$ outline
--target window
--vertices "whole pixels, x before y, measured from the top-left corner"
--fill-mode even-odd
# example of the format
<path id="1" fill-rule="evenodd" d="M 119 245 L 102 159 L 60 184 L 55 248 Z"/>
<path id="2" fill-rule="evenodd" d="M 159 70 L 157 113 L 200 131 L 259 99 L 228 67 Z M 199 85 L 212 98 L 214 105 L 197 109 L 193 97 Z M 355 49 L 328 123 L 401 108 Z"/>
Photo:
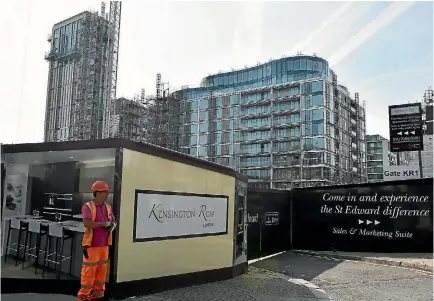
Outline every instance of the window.
<path id="1" fill-rule="evenodd" d="M 237 94 L 233 94 L 235 95 L 230 95 L 229 100 L 230 100 L 230 104 L 233 105 L 238 104 L 239 100 L 239 95 Z"/>
<path id="2" fill-rule="evenodd" d="M 56 53 L 60 51 L 60 44 L 59 46 L 60 40 L 60 30 L 58 29 L 57 28 L 54 32 L 54 50 Z"/>
<path id="3" fill-rule="evenodd" d="M 203 133 L 208 131 L 208 123 L 201 123 L 199 126 L 199 132 Z"/>
<path id="4" fill-rule="evenodd" d="M 315 109 L 313 110 L 312 111 L 312 120 L 323 120 L 324 118 L 324 110 L 322 109 Z"/>
<path id="5" fill-rule="evenodd" d="M 203 99 L 199 101 L 199 108 L 202 109 L 207 109 L 208 107 L 208 99 Z"/>
<path id="6" fill-rule="evenodd" d="M 77 23 L 75 22 L 72 23 L 72 28 L 71 43 L 71 47 L 73 50 L 76 46 L 77 29 Z"/>
<path id="7" fill-rule="evenodd" d="M 203 146 L 202 146 L 197 149 L 199 149 L 199 153 L 198 156 L 201 157 L 207 157 L 208 153 L 207 151 L 207 147 Z"/>
<path id="8" fill-rule="evenodd" d="M 312 93 L 321 92 L 323 91 L 323 82 L 321 81 L 316 81 L 312 83 Z"/>
<path id="9" fill-rule="evenodd" d="M 15 206 L 11 208 L 12 214 L 20 215 L 31 214 L 33 210 L 43 208 L 48 193 L 59 194 L 63 195 L 68 194 L 71 196 L 75 193 L 81 194 L 84 202 L 91 200 L 93 195 L 90 192 L 90 187 L 95 180 L 102 180 L 108 183 L 110 189 L 109 194 L 108 202 L 111 203 L 113 199 L 113 195 L 116 149 L 107 149 L 72 150 L 64 151 L 40 152 L 32 152 L 8 154 L 4 154 L 5 170 L 5 184 L 12 186 L 12 190 L 21 191 L 21 196 L 20 203 L 16 203 L 16 199 L 11 201 Z M 70 204 L 58 204 L 65 209 L 72 209 Z M 6 198 L 11 193 L 7 193 L 3 196 Z M 41 213 L 46 210 L 41 209 Z"/>
<path id="10" fill-rule="evenodd" d="M 323 96 L 321 95 L 313 95 L 312 98 L 312 105 L 315 106 L 323 106 L 324 104 L 323 100 Z"/>
<path id="11" fill-rule="evenodd" d="M 203 121 L 209 119 L 207 118 L 208 116 L 208 112 L 204 111 L 201 111 L 199 114 L 199 121 Z"/>
<path id="12" fill-rule="evenodd" d="M 199 144 L 202 145 L 207 144 L 208 142 L 208 135 L 204 134 L 201 134 L 199 137 Z"/>

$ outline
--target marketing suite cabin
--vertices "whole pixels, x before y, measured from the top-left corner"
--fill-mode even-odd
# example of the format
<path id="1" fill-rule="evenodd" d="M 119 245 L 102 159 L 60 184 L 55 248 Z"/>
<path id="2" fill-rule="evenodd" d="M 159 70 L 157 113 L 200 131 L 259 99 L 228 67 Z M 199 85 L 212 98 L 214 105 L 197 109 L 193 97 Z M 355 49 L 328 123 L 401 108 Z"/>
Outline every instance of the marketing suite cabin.
<path id="1" fill-rule="evenodd" d="M 2 209 L 2 220 L 16 216 L 29 216 L 37 210 L 43 213 L 47 203 L 34 200 L 32 196 L 59 194 L 71 195 L 70 202 L 61 202 L 63 207 L 57 210 L 71 210 L 71 220 L 78 220 L 79 207 L 91 198 L 89 183 L 95 180 L 106 180 L 110 187 L 109 201 L 112 205 L 118 224 L 111 250 L 109 282 L 107 286 L 107 295 L 116 298 L 135 296 L 185 286 L 232 278 L 246 271 L 247 265 L 246 201 L 247 191 L 247 180 L 229 168 L 153 145 L 133 142 L 122 139 L 106 139 L 102 140 L 10 145 L 3 145 L 2 157 L 6 171 L 2 181 L 10 182 L 19 167 L 27 166 L 23 181 L 27 199 L 19 205 L 12 206 L 10 200 L 6 201 L 6 192 L 3 202 L 3 208 L 10 208 L 8 215 Z M 79 284 L 79 279 L 67 280 L 59 279 L 55 286 L 52 279 L 36 279 L 39 285 L 17 286 L 2 293 L 32 291 L 51 293 L 63 286 L 63 292 L 74 293 Z M 40 187 L 49 187 L 54 191 L 32 192 L 31 182 L 38 178 L 46 183 Z M 24 277 L 10 278 L 2 271 L 2 288 L 19 280 L 33 281 Z M 44 174 L 56 175 L 56 179 L 39 176 L 35 173 L 40 164 L 50 164 Z M 78 278 L 81 264 L 81 254 L 74 256 L 73 269 Z M 60 191 L 52 187 L 61 180 L 74 182 Z M 106 158 L 100 158 L 97 154 L 106 154 Z M 75 252 L 80 253 L 81 248 L 74 248 Z M 69 284 L 75 289 L 67 288 Z M 63 173 L 58 171 L 64 167 Z M 10 255 L 16 255 L 11 250 Z"/>

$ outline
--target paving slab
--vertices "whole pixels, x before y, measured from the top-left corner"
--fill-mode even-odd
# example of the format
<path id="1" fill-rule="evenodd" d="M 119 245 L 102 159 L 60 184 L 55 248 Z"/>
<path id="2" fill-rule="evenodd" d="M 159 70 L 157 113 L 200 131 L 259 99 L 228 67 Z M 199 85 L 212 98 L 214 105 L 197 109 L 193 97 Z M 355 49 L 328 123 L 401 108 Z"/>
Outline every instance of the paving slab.
<path id="1" fill-rule="evenodd" d="M 363 261 L 394 266 L 398 266 L 416 269 L 431 272 L 433 272 L 433 253 L 380 253 L 358 252 L 321 251 L 301 250 L 290 250 L 294 253 L 330 257 L 339 259 L 350 260 Z"/>
<path id="2" fill-rule="evenodd" d="M 249 272 L 233 279 L 167 291 L 156 294 L 138 297 L 134 297 L 127 299 L 134 301 L 221 301 L 309 301 L 324 300 L 319 298 L 315 295 L 315 291 L 307 284 L 295 281 L 285 275 L 253 267 L 249 267 Z M 27 294 L 16 294 L 12 295 L 1 295 L 2 301 L 69 301 L 76 300 L 75 296 L 55 295 Z"/>

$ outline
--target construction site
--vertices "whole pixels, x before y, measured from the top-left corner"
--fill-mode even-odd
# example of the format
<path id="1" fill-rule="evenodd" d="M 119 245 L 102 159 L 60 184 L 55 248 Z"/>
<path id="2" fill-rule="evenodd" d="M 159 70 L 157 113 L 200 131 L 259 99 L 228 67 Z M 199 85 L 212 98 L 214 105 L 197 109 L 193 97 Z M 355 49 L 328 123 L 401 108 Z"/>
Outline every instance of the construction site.
<path id="1" fill-rule="evenodd" d="M 145 95 L 145 89 L 142 89 L 140 95 L 135 95 L 132 99 L 120 98 L 116 100 L 116 116 L 119 116 L 119 125 L 115 137 L 123 138 L 139 142 L 145 142 L 150 143 L 174 150 L 179 150 L 179 143 L 180 139 L 178 131 L 179 129 L 179 100 L 176 93 L 170 93 L 168 82 L 162 82 L 161 74 L 157 74 L 156 79 L 156 91 L 155 95 Z"/>
<path id="2" fill-rule="evenodd" d="M 117 81 L 119 39 L 121 20 L 121 1 L 111 1 L 106 13 L 106 3 L 102 2 L 100 12 L 86 11 L 55 24 L 48 38 L 51 50 L 46 53 L 45 58 L 49 63 L 49 69 L 47 93 L 44 137 L 44 141 L 59 141 L 99 139 L 113 137 L 117 130 L 119 118 L 115 113 L 115 105 Z"/>
<path id="3" fill-rule="evenodd" d="M 45 131 L 45 141 L 89 140 L 119 137 L 139 142 L 147 142 L 181 152 L 233 168 L 248 176 L 253 187 L 285 189 L 293 187 L 321 186 L 325 185 L 367 182 L 366 161 L 365 104 L 360 104 L 358 92 L 352 98 L 346 87 L 338 84 L 336 75 L 328 66 L 328 62 L 320 57 L 301 55 L 275 60 L 249 68 L 211 75 L 203 79 L 200 88 L 182 88 L 176 91 L 169 91 L 169 83 L 162 80 L 161 74 L 156 75 L 155 94 L 146 95 L 145 89 L 130 99 L 116 97 L 117 76 L 121 17 L 121 1 L 111 1 L 107 13 L 105 2 L 101 4 L 100 12 L 86 11 L 54 25 L 49 39 L 50 49 L 44 58 L 50 63 L 47 96 Z"/>

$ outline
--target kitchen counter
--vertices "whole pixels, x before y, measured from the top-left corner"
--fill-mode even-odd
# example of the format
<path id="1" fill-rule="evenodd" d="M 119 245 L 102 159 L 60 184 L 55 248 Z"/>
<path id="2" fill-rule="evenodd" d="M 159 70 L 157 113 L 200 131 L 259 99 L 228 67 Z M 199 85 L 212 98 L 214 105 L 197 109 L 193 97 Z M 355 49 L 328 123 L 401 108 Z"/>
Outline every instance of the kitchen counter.
<path id="1" fill-rule="evenodd" d="M 6 217 L 5 220 L 16 219 L 18 219 L 24 222 L 34 221 L 36 220 L 38 221 L 42 224 L 40 225 L 58 224 L 62 226 L 65 230 L 68 230 L 73 232 L 77 232 L 84 233 L 84 227 L 83 223 L 78 221 L 72 220 L 67 221 L 55 222 L 44 219 L 41 217 L 36 217 L 32 215 L 21 215 L 19 216 L 14 216 Z"/>

